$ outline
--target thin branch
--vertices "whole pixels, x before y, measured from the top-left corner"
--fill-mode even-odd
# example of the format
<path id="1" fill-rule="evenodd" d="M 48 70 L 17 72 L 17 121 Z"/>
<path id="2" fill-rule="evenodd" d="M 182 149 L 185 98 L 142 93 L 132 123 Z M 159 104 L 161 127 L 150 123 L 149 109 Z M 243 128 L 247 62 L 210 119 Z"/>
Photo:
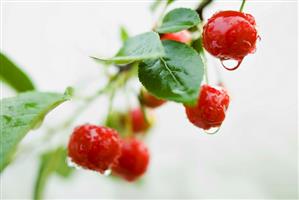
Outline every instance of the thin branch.
<path id="1" fill-rule="evenodd" d="M 197 12 L 199 16 L 202 21 L 204 20 L 203 15 L 203 13 L 204 9 L 214 0 L 202 0 L 200 4 L 196 10 L 196 12 Z"/>

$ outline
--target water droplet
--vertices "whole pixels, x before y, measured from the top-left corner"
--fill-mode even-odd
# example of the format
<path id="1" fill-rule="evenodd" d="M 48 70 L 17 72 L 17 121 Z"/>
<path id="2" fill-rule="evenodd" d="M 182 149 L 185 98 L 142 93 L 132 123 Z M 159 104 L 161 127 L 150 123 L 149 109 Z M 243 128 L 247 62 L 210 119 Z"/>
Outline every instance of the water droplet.
<path id="1" fill-rule="evenodd" d="M 206 133 L 209 134 L 216 134 L 220 129 L 220 127 L 213 127 L 211 128 L 203 131 Z"/>
<path id="2" fill-rule="evenodd" d="M 240 65 L 242 63 L 243 59 L 238 60 L 228 59 L 226 60 L 224 59 L 219 60 L 221 61 L 222 66 L 226 69 L 230 71 L 236 70 Z"/>
<path id="3" fill-rule="evenodd" d="M 103 175 L 106 176 L 110 176 L 112 171 L 110 170 L 112 169 L 108 169 L 104 171 Z"/>
<path id="4" fill-rule="evenodd" d="M 74 168 L 78 170 L 81 170 L 82 168 L 82 167 L 73 162 L 70 157 L 67 157 L 66 160 L 67 165 L 72 168 Z"/>
<path id="5" fill-rule="evenodd" d="M 33 102 L 27 102 L 29 103 L 25 103 L 24 107 L 25 105 L 25 108 L 35 108 L 37 105 L 37 103 Z"/>
<path id="6" fill-rule="evenodd" d="M 12 119 L 12 117 L 7 115 L 2 115 L 2 118 L 7 122 L 5 123 L 10 123 Z"/>

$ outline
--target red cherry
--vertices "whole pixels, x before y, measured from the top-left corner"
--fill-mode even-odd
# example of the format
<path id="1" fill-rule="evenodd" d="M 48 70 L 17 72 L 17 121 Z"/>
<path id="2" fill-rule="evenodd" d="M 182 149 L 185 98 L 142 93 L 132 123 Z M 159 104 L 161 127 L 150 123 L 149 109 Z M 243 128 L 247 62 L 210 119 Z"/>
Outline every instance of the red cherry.
<path id="1" fill-rule="evenodd" d="M 179 32 L 173 33 L 168 33 L 164 34 L 161 36 L 161 40 L 171 40 L 183 43 L 189 43 L 193 40 L 192 39 L 190 32 L 186 30 L 184 30 Z"/>
<path id="2" fill-rule="evenodd" d="M 251 15 L 236 11 L 222 11 L 213 15 L 203 27 L 203 45 L 206 50 L 211 54 L 216 57 L 222 60 L 226 60 L 231 59 L 236 60 L 240 63 L 245 56 L 250 53 L 254 53 L 256 46 L 256 42 L 259 37 L 256 28 L 255 18 Z"/>
<path id="3" fill-rule="evenodd" d="M 113 163 L 117 161 L 117 159 L 120 155 L 121 148 L 120 143 L 120 139 L 118 134 L 115 130 L 105 127 L 90 125 L 86 124 L 78 127 L 74 130 L 70 138 L 68 146 L 68 155 L 73 162 L 84 168 L 97 171 L 101 173 L 110 168 Z"/>
<path id="4" fill-rule="evenodd" d="M 136 108 L 130 112 L 131 121 L 132 125 L 132 129 L 134 133 L 145 132 L 152 126 L 152 121 L 149 121 L 148 123 L 144 117 L 142 110 L 140 108 Z M 151 117 L 147 117 L 150 119 L 148 120 L 152 120 Z"/>
<path id="5" fill-rule="evenodd" d="M 221 89 L 217 89 L 208 85 L 202 85 L 200 93 L 197 104 L 195 107 L 185 106 L 187 116 L 190 122 L 194 124 L 196 126 L 205 130 L 207 130 L 214 127 L 220 127 L 225 118 L 225 113 L 228 107 L 229 103 L 229 97 L 227 93 L 223 88 Z"/>
<path id="6" fill-rule="evenodd" d="M 140 95 L 142 103 L 147 107 L 152 108 L 156 108 L 164 104 L 165 102 L 166 104 L 166 101 L 158 98 L 154 96 L 150 93 L 144 89 L 141 89 Z"/>
<path id="7" fill-rule="evenodd" d="M 121 150 L 121 155 L 118 160 L 118 161 L 114 166 L 113 164 L 112 170 L 113 174 L 120 176 L 129 181 L 134 181 L 145 173 L 147 169 L 149 161 L 149 153 L 147 148 L 144 143 L 136 139 L 130 138 L 132 139 L 127 139 L 122 141 Z"/>

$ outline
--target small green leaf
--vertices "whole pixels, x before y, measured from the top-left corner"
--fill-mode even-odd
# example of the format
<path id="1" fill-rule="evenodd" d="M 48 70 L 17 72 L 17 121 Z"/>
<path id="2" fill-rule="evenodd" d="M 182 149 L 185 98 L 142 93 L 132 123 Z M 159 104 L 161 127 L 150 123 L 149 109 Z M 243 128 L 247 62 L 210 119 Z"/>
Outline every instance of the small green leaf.
<path id="1" fill-rule="evenodd" d="M 124 26 L 121 26 L 120 29 L 120 37 L 122 42 L 125 42 L 129 37 L 129 36 L 128 32 Z"/>
<path id="2" fill-rule="evenodd" d="M 0 172 L 5 168 L 18 144 L 23 138 L 30 130 L 35 128 L 40 125 L 46 115 L 46 114 L 65 101 L 70 99 L 69 95 L 54 93 L 30 92 L 22 93 L 15 97 L 1 99 L 1 113 L 0 117 L 1 131 L 1 139 L 0 144 L 1 148 L 0 153 Z"/>
<path id="3" fill-rule="evenodd" d="M 74 168 L 70 168 L 66 163 L 67 155 L 66 149 L 63 147 L 58 147 L 58 148 L 43 154 L 40 159 L 40 165 L 35 184 L 34 193 L 34 199 L 42 199 L 42 198 L 46 184 L 50 176 L 55 173 L 64 178 L 68 178 L 72 173 Z"/>
<path id="4" fill-rule="evenodd" d="M 161 0 L 155 0 L 150 6 L 150 10 L 151 12 L 155 12 L 159 6 L 160 6 L 163 1 Z"/>
<path id="5" fill-rule="evenodd" d="M 95 59 L 118 64 L 126 64 L 131 63 L 135 61 L 140 61 L 146 59 L 156 58 L 160 57 L 164 55 L 164 50 L 158 34 L 154 32 L 146 32 L 148 33 L 141 34 L 134 37 L 129 38 L 124 44 L 124 45 L 119 51 L 115 57 L 106 59 L 104 58 L 100 58 L 92 57 Z"/>
<path id="6" fill-rule="evenodd" d="M 167 4 L 169 5 L 173 3 L 175 0 L 167 0 Z"/>
<path id="7" fill-rule="evenodd" d="M 157 28 L 157 32 L 162 33 L 167 33 L 178 32 L 182 30 L 190 28 L 199 24 L 200 23 L 200 19 L 196 11 L 186 8 L 177 8 L 167 13 L 162 22 L 161 26 Z"/>
<path id="8" fill-rule="evenodd" d="M 2 80 L 13 88 L 18 92 L 21 92 L 33 90 L 35 89 L 35 87 L 33 83 L 30 79 L 28 75 L 23 71 L 14 63 L 6 56 L 2 53 L 0 51 L 0 68 L 1 66 L 0 75 L 0 79 Z"/>
<path id="9" fill-rule="evenodd" d="M 149 92 L 160 98 L 166 99 L 187 104 L 195 104 L 197 99 L 201 82 L 203 77 L 204 71 L 204 66 L 201 58 L 197 52 L 192 48 L 185 44 L 173 41 L 165 40 L 163 43 L 165 49 L 166 55 L 165 57 L 157 59 L 152 59 L 143 61 L 139 66 L 139 79 Z"/>

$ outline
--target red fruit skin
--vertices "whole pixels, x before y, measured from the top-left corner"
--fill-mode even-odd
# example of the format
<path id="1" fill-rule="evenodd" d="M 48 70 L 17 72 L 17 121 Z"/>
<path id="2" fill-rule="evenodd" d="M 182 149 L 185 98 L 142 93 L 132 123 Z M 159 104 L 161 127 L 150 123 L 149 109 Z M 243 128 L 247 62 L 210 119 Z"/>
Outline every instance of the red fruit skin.
<path id="1" fill-rule="evenodd" d="M 138 140 L 133 138 L 129 139 L 127 139 L 122 141 L 121 150 L 121 155 L 118 160 L 117 164 L 113 165 L 112 170 L 113 174 L 117 175 L 122 177 L 128 181 L 133 181 L 140 177 L 141 176 L 146 172 L 149 162 L 150 158 L 149 152 L 145 144 Z"/>
<path id="2" fill-rule="evenodd" d="M 224 60 L 231 59 L 241 61 L 246 55 L 250 53 L 254 53 L 256 48 L 256 42 L 259 36 L 256 27 L 255 18 L 251 15 L 236 11 L 222 11 L 213 15 L 203 27 L 203 45 L 206 50 L 211 54 L 219 59 Z"/>
<path id="3" fill-rule="evenodd" d="M 75 128 L 75 129 L 70 138 L 68 146 L 68 155 L 73 162 L 84 168 L 97 171 L 103 174 L 105 170 L 109 169 L 114 162 L 116 162 L 121 152 L 120 139 L 118 134 L 115 130 L 105 127 L 98 126 L 86 124 Z"/>
<path id="4" fill-rule="evenodd" d="M 185 106 L 186 113 L 189 120 L 192 123 L 196 126 L 205 130 L 207 130 L 214 127 L 220 127 L 225 118 L 225 113 L 228 107 L 229 103 L 229 96 L 226 91 L 227 90 L 221 89 L 217 89 L 208 85 L 202 85 L 201 89 L 197 104 L 196 106 L 192 107 Z"/>
<path id="5" fill-rule="evenodd" d="M 166 101 L 158 98 L 154 96 L 145 90 L 141 90 L 141 100 L 143 104 L 147 107 L 152 108 L 156 108 L 164 104 L 165 102 L 166 104 Z"/>
<path id="6" fill-rule="evenodd" d="M 130 114 L 131 117 L 132 129 L 134 133 L 145 132 L 151 127 L 151 124 L 146 121 L 143 114 L 142 110 L 140 108 L 136 108 L 132 110 Z"/>
<path id="7" fill-rule="evenodd" d="M 190 32 L 186 30 L 184 30 L 179 32 L 173 33 L 168 33 L 164 34 L 161 36 L 161 40 L 171 40 L 183 43 L 189 43 L 193 40 L 192 39 Z"/>

